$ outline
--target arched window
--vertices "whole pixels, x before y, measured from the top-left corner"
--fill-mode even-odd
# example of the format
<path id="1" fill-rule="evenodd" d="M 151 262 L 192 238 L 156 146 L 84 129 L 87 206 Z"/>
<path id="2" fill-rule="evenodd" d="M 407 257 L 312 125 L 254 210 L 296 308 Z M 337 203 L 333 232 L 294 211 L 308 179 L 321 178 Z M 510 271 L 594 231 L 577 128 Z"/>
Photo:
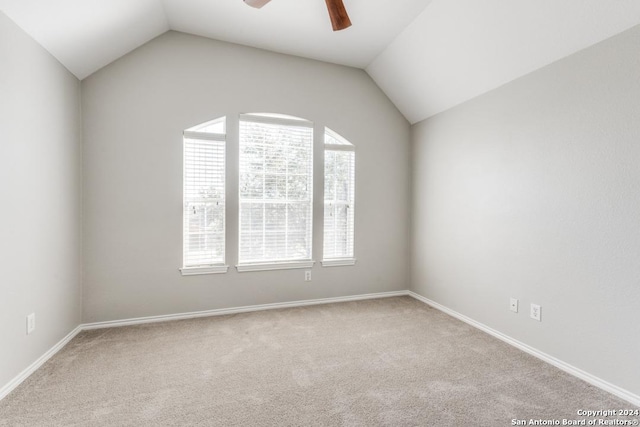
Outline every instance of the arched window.
<path id="1" fill-rule="evenodd" d="M 324 173 L 324 217 L 323 266 L 338 266 L 355 264 L 354 251 L 355 186 L 355 146 L 329 128 L 325 128 Z"/>
<path id="2" fill-rule="evenodd" d="M 225 264 L 225 194 L 226 190 L 225 179 L 226 123 L 227 118 L 223 117 L 185 130 L 183 137 L 184 168 L 183 187 L 183 267 L 182 271 L 183 275 L 218 273 L 223 273 L 227 271 Z"/>
<path id="3" fill-rule="evenodd" d="M 311 268 L 312 238 L 313 184 L 313 123 L 296 117 L 274 114 L 241 114 L 240 118 L 239 145 L 239 259 L 238 271 L 247 271 L 286 268 Z"/>

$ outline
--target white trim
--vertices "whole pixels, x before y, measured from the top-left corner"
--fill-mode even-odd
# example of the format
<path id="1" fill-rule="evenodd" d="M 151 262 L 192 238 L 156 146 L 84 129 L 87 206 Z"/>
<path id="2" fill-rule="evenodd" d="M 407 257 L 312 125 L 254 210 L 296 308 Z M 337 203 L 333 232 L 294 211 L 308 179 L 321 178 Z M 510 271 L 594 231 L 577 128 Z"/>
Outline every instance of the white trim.
<path id="1" fill-rule="evenodd" d="M 197 267 L 187 267 L 179 269 L 182 275 L 185 276 L 203 275 L 210 274 L 220 274 L 227 273 L 229 266 L 227 265 L 213 265 L 215 266 Z"/>
<path id="2" fill-rule="evenodd" d="M 420 295 L 412 291 L 406 291 L 408 295 L 430 306 L 464 322 L 498 339 L 564 371 L 624 400 L 636 406 L 640 406 L 640 396 L 608 382 L 545 353 L 485 325 L 442 305 Z"/>
<path id="3" fill-rule="evenodd" d="M 83 325 L 79 325 L 66 336 L 40 357 L 7 384 L 0 389 L 0 401 L 15 389 L 31 375 L 59 351 L 79 333 L 83 330 Z"/>
<path id="4" fill-rule="evenodd" d="M 0 401 L 16 388 L 47 361 L 71 341 L 81 331 L 152 323 L 186 319 L 217 316 L 240 313 L 316 305 L 392 297 L 407 296 L 407 291 L 396 291 L 340 297 L 327 298 L 279 303 L 248 306 L 233 308 L 208 310 L 204 311 L 137 318 L 121 320 L 91 323 L 78 325 L 75 329 L 7 384 L 0 389 Z"/>
<path id="5" fill-rule="evenodd" d="M 183 133 L 183 137 L 187 139 L 200 140 L 220 141 L 225 142 L 226 140 L 226 134 L 211 133 L 207 132 L 197 131 L 193 131 L 185 130 Z"/>
<path id="6" fill-rule="evenodd" d="M 332 147 L 339 146 L 346 147 L 350 147 L 352 151 L 355 147 L 354 144 L 338 133 L 330 128 L 325 126 L 325 147 L 329 146 Z M 342 142 L 337 144 L 326 143 L 326 137 L 327 135 L 336 140 Z"/>
<path id="7" fill-rule="evenodd" d="M 0 401 L 9 394 L 48 360 L 58 352 L 81 331 L 162 322 L 166 321 L 218 316 L 239 313 L 317 305 L 353 301 L 403 296 L 409 296 L 462 321 L 496 338 L 544 361 L 634 405 L 640 406 L 640 396 L 614 385 L 527 345 L 442 305 L 426 298 L 412 291 L 393 291 L 388 292 L 290 302 L 258 305 L 167 315 L 145 317 L 113 321 L 91 323 L 79 325 L 64 338 L 7 384 L 0 389 Z"/>
<path id="8" fill-rule="evenodd" d="M 281 125 L 286 126 L 308 128 L 314 128 L 313 122 L 303 119 L 291 119 L 276 117 L 255 115 L 253 114 L 240 114 L 240 121 L 257 123 Z"/>
<path id="9" fill-rule="evenodd" d="M 348 266 L 352 266 L 356 264 L 356 259 L 354 258 L 349 258 L 347 259 L 337 259 L 325 260 L 321 261 L 322 266 L 325 267 Z"/>
<path id="10" fill-rule="evenodd" d="M 326 151 L 340 151 L 355 152 L 355 146 L 351 145 L 347 146 L 348 145 L 327 144 L 324 145 Z"/>
<path id="11" fill-rule="evenodd" d="M 112 321 L 100 322 L 83 325 L 83 330 L 88 330 L 144 324 L 196 318 L 220 316 L 225 315 L 268 310 L 318 305 L 354 301 L 404 296 L 408 295 L 406 291 L 394 291 L 392 292 L 387 292 L 349 296 L 296 301 L 289 302 L 257 305 L 229 308 L 208 310 L 204 311 L 155 316 Z"/>
<path id="12" fill-rule="evenodd" d="M 316 261 L 295 261 L 287 262 L 265 263 L 254 263 L 240 264 L 236 265 L 237 271 L 240 272 L 271 271 L 274 270 L 297 269 L 312 268 Z"/>
<path id="13" fill-rule="evenodd" d="M 227 128 L 226 124 L 227 120 L 227 116 L 222 116 L 207 122 L 198 124 L 185 130 L 190 131 L 197 132 L 212 133 L 225 134 Z M 199 129 L 208 128 L 218 124 L 223 124 L 223 132 L 206 132 Z"/>

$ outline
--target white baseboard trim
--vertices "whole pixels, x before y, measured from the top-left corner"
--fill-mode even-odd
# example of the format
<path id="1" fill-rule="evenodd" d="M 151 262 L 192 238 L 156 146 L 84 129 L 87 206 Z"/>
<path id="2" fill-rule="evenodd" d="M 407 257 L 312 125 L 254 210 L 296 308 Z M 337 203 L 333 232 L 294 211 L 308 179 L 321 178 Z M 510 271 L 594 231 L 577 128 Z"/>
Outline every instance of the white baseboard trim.
<path id="1" fill-rule="evenodd" d="M 218 316 L 250 312 L 315 305 L 345 302 L 362 300 L 404 296 L 408 295 L 408 291 L 394 291 L 392 292 L 387 292 L 349 296 L 296 301 L 289 302 L 257 305 L 192 312 L 136 318 L 112 321 L 98 322 L 81 325 L 83 330 L 90 330 L 143 324 L 206 317 Z"/>
<path id="2" fill-rule="evenodd" d="M 326 298 L 249 306 L 156 316 L 83 324 L 78 326 L 37 360 L 7 384 L 0 389 L 0 401 L 4 398 L 54 355 L 58 352 L 81 331 L 178 320 L 269 310 L 354 301 L 404 296 L 408 295 L 503 341 L 595 386 L 635 405 L 640 407 L 640 396 L 634 394 L 538 350 L 442 305 L 426 298 L 412 291 L 394 291 L 341 297 Z"/>
<path id="3" fill-rule="evenodd" d="M 37 360 L 7 384 L 0 389 L 0 401 L 16 388 L 47 361 L 58 352 L 81 331 L 143 324 L 195 318 L 217 316 L 249 312 L 316 305 L 334 303 L 402 296 L 408 295 L 408 291 L 387 292 L 328 298 L 249 306 L 184 313 L 137 318 L 84 324 L 78 326 Z"/>
<path id="4" fill-rule="evenodd" d="M 637 395 L 599 378 L 545 353 L 474 320 L 447 307 L 435 302 L 412 291 L 406 291 L 408 295 L 432 307 L 464 322 L 494 337 L 550 364 L 605 391 L 614 395 L 636 406 L 640 406 L 640 396 Z"/>
<path id="5" fill-rule="evenodd" d="M 38 359 L 7 384 L 0 389 L 0 401 L 9 394 L 52 357 L 57 353 L 79 333 L 82 331 L 82 325 L 79 325 Z"/>

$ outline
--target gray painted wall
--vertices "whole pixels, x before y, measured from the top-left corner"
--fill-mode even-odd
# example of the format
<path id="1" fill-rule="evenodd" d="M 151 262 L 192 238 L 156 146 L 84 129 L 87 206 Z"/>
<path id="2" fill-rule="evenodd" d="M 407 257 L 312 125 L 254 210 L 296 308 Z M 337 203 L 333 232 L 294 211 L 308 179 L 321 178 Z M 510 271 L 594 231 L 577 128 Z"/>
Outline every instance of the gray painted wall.
<path id="1" fill-rule="evenodd" d="M 640 389 L 640 233 L 640 26 L 628 31 L 419 124 L 413 127 L 413 205 L 412 286 L 416 292 L 564 361 L 639 395 Z M 529 303 L 542 305 L 542 323 L 529 319 Z M 508 311 L 509 297 L 520 298 L 520 314 Z"/>
<path id="2" fill-rule="evenodd" d="M 220 308 L 407 289 L 408 285 L 408 260 L 409 162 L 410 125 L 363 71 L 205 39 L 170 31 L 82 81 L 84 124 L 84 322 L 89 322 Z M 240 112 L 276 112 L 302 117 L 334 129 L 355 144 L 357 157 L 356 266 L 327 268 L 314 265 L 312 282 L 304 282 L 303 270 L 237 273 L 237 188 L 237 117 Z M 227 263 L 232 266 L 227 274 L 186 277 L 180 275 L 182 248 L 182 131 L 187 128 L 226 114 L 229 120 L 228 148 L 232 156 L 228 165 Z M 314 260 L 320 261 L 322 216 L 317 214 L 314 223 Z M 321 167 L 322 147 L 316 143 L 315 168 Z M 316 179 L 314 191 L 321 197 L 322 182 Z M 322 127 L 317 128 L 316 137 L 321 137 Z"/>
<path id="3" fill-rule="evenodd" d="M 81 319 L 80 263 L 81 153 L 80 82 L 2 13 L 0 14 L 0 133 L 0 257 L 3 261 L 3 276 L 0 284 L 0 386 L 5 385 L 77 326 Z M 36 330 L 32 335 L 26 336 L 26 315 L 36 312 Z"/>

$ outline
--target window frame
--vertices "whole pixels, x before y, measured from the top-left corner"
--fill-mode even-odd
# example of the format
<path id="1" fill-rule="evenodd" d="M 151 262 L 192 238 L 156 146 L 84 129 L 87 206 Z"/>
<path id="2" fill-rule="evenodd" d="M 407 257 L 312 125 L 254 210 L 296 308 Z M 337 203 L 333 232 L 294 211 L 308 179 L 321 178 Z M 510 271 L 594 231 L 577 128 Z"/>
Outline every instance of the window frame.
<path id="1" fill-rule="evenodd" d="M 227 251 L 227 241 L 226 237 L 227 225 L 226 215 L 227 211 L 227 153 L 228 149 L 226 136 L 227 136 L 226 128 L 227 124 L 226 115 L 188 129 L 183 131 L 183 184 L 182 188 L 183 206 L 182 237 L 183 241 L 182 246 L 182 268 L 179 269 L 183 276 L 188 276 L 225 273 L 229 270 L 226 263 Z M 223 153 L 222 160 L 223 168 L 222 172 L 223 182 L 223 196 L 222 200 L 223 204 L 222 227 L 222 248 L 223 254 L 221 262 L 215 262 L 207 264 L 188 266 L 186 262 L 188 253 L 186 249 L 186 236 L 187 232 L 186 223 L 186 206 L 188 202 L 186 187 L 187 185 L 187 163 L 186 152 L 187 140 L 222 142 Z M 222 122 L 222 128 L 223 132 L 217 132 L 203 131 L 202 129 Z"/>
<path id="2" fill-rule="evenodd" d="M 324 267 L 352 266 L 356 264 L 356 223 L 355 219 L 356 197 L 356 172 L 357 168 L 356 163 L 356 146 L 339 134 L 325 126 L 323 151 L 325 163 L 327 151 L 340 152 L 349 152 L 353 153 L 353 176 L 351 180 L 353 184 L 352 193 L 352 200 L 348 202 L 350 210 L 352 208 L 353 221 L 351 229 L 351 238 L 352 252 L 351 256 L 331 258 L 327 258 L 325 252 L 326 229 L 325 228 L 326 218 L 325 214 L 327 201 L 324 193 L 322 202 L 323 210 L 323 229 L 322 233 L 323 237 L 322 259 L 321 264 Z M 323 182 L 326 189 L 326 169 L 323 169 Z M 328 136 L 338 143 L 327 143 L 327 136 Z"/>
<path id="3" fill-rule="evenodd" d="M 313 259 L 314 210 L 314 182 L 316 178 L 314 169 L 315 159 L 314 153 L 315 141 L 315 130 L 314 123 L 305 119 L 288 115 L 269 113 L 248 113 L 239 115 L 238 126 L 238 147 L 240 151 L 241 139 L 241 129 L 243 121 L 247 122 L 260 123 L 271 125 L 302 127 L 311 129 L 311 145 L 309 149 L 309 179 L 309 210 L 310 214 L 308 220 L 310 225 L 308 230 L 309 246 L 309 259 L 250 261 L 241 261 L 242 233 L 241 220 L 242 211 L 241 184 L 241 152 L 238 153 L 238 181 L 237 238 L 237 256 L 238 262 L 236 266 L 237 271 L 241 273 L 246 272 L 312 268 L 315 263 Z"/>
<path id="4" fill-rule="evenodd" d="M 183 276 L 189 276 L 227 273 L 229 268 L 227 264 L 229 250 L 235 252 L 237 272 L 242 272 L 298 269 L 311 269 L 315 264 L 313 254 L 322 251 L 321 267 L 352 266 L 356 264 L 356 223 L 355 216 L 357 177 L 356 146 L 328 127 L 316 124 L 309 120 L 284 114 L 266 113 L 239 114 L 230 116 L 224 116 L 190 128 L 183 131 L 183 196 L 182 245 L 183 255 L 182 266 L 179 270 Z M 299 260 L 284 260 L 268 262 L 240 262 L 241 239 L 240 158 L 240 130 L 243 117 L 259 123 L 293 125 L 303 124 L 312 129 L 310 153 L 310 206 L 309 259 Z M 186 182 L 185 139 L 222 141 L 224 145 L 223 167 L 224 185 L 224 208 L 222 237 L 223 247 L 223 262 L 198 266 L 185 267 L 185 222 Z M 351 231 L 352 256 L 341 258 L 326 258 L 324 245 L 326 204 L 324 192 L 326 181 L 325 159 L 327 151 L 345 151 L 353 153 L 352 201 L 349 205 L 353 211 Z M 237 241 L 230 240 L 231 234 L 237 234 Z M 229 223 L 227 217 L 230 213 L 233 217 Z M 231 148 L 227 138 L 231 134 Z M 222 133 L 217 126 L 221 121 Z M 322 159 L 318 164 L 316 157 Z M 231 224 L 231 231 L 226 225 Z"/>

